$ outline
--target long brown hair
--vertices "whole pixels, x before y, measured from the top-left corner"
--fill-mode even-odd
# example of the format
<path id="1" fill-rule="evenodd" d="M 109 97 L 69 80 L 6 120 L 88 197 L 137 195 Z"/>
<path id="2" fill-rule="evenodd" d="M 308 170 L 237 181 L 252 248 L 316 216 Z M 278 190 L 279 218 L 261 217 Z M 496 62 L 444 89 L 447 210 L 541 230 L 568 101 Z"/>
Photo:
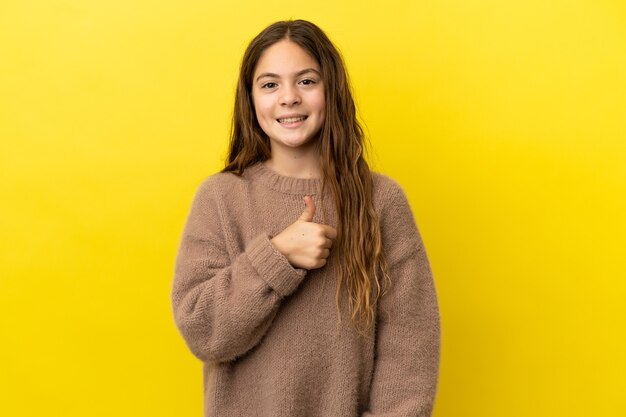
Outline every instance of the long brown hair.
<path id="1" fill-rule="evenodd" d="M 252 40 L 243 56 L 236 93 L 229 153 L 223 172 L 232 172 L 239 175 L 250 165 L 270 159 L 271 153 L 269 139 L 256 120 L 252 96 L 252 81 L 254 72 L 261 55 L 265 49 L 283 39 L 288 39 L 301 47 L 317 60 L 321 70 L 325 96 L 325 119 L 319 133 L 320 166 L 322 174 L 322 199 L 326 186 L 330 189 L 338 216 L 337 238 L 334 246 L 338 252 L 334 258 L 338 277 L 336 300 L 339 313 L 342 284 L 347 288 L 351 319 L 356 329 L 362 332 L 370 328 L 375 316 L 374 311 L 378 300 L 389 284 L 388 267 L 382 245 L 378 216 L 373 205 L 373 180 L 371 171 L 364 157 L 364 132 L 358 121 L 346 69 L 341 54 L 319 27 L 305 20 L 290 20 L 277 22 L 269 26 Z"/>

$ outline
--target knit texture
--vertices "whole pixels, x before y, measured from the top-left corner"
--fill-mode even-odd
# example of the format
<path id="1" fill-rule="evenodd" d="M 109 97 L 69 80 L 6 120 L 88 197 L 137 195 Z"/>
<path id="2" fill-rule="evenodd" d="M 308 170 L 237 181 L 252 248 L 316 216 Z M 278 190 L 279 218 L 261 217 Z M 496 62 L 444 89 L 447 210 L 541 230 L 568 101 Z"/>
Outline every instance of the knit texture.
<path id="1" fill-rule="evenodd" d="M 374 173 L 374 206 L 379 215 L 383 244 L 390 268 L 391 287 L 377 306 L 375 326 L 366 337 L 360 336 L 351 326 L 345 289 L 342 294 L 340 322 L 336 310 L 337 275 L 331 259 L 323 268 L 310 270 L 294 268 L 269 240 L 299 218 L 305 208 L 303 195 L 312 195 L 317 208 L 313 221 L 337 227 L 337 217 L 330 196 L 325 196 L 323 208 L 320 201 L 321 180 L 286 177 L 260 163 L 247 168 L 241 178 L 231 173 L 217 173 L 205 179 L 197 189 L 182 236 L 176 261 L 171 295 L 175 324 L 191 352 L 203 362 L 204 417 L 425 417 L 431 415 L 436 394 L 440 352 L 440 319 L 436 292 L 426 251 L 405 194 L 396 181 L 379 173 Z M 331 258 L 337 255 L 331 248 Z"/>

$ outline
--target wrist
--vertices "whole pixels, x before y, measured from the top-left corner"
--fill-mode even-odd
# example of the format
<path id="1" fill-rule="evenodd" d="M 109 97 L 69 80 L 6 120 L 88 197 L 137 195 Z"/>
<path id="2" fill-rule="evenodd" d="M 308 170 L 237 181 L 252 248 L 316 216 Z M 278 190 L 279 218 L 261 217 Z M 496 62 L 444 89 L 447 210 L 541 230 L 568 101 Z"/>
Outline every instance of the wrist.
<path id="1" fill-rule="evenodd" d="M 270 242 L 275 248 L 277 250 L 282 254 L 287 257 L 287 253 L 283 246 L 281 241 L 279 237 L 277 236 L 270 238 Z"/>

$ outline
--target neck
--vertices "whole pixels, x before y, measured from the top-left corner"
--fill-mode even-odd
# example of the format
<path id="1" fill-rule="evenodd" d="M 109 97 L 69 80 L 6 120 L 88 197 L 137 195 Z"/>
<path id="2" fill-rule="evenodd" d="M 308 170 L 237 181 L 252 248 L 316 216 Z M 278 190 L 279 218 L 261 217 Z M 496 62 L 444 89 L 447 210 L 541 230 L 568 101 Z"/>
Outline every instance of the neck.
<path id="1" fill-rule="evenodd" d="M 276 146 L 272 146 L 272 157 L 263 163 L 278 174 L 290 177 L 306 179 L 321 178 L 321 171 L 318 158 L 319 153 L 316 146 L 312 146 L 305 149 L 282 148 L 278 150 Z"/>

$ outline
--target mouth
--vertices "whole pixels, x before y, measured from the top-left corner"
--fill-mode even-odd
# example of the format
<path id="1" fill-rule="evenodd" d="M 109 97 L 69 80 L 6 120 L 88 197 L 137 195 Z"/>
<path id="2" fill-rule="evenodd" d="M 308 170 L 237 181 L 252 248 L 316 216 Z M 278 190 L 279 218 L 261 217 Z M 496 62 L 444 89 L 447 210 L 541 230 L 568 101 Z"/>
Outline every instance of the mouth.
<path id="1" fill-rule="evenodd" d="M 299 116 L 295 117 L 290 117 L 280 118 L 276 119 L 280 124 L 287 125 L 293 124 L 304 121 L 309 117 L 307 116 Z"/>

